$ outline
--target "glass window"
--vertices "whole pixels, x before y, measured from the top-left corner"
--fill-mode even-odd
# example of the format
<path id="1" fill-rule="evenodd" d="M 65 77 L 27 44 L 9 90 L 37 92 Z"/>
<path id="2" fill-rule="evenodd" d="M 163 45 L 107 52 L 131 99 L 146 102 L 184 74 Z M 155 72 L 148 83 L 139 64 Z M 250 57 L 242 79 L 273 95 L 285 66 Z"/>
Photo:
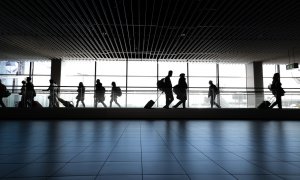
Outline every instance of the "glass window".
<path id="1" fill-rule="evenodd" d="M 243 64 L 219 64 L 219 75 L 220 97 L 220 105 L 225 108 L 227 107 L 230 108 L 242 108 L 247 107 L 247 103 L 246 84 L 246 66 Z"/>

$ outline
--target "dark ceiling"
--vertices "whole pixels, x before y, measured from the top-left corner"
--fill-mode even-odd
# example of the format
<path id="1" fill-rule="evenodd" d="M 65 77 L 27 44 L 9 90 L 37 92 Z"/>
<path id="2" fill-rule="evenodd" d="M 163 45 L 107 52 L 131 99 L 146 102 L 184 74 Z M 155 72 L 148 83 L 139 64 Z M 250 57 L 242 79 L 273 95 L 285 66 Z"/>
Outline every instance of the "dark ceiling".
<path id="1" fill-rule="evenodd" d="M 300 58 L 300 0 L 294 0 L 215 0 L 0 0 L 0 59 L 45 59 L 50 58 L 83 59 L 121 59 L 125 58 L 148 59 L 185 60 L 193 61 L 216 62 L 245 63 L 255 61 L 263 61 L 267 63 L 284 63 Z"/>

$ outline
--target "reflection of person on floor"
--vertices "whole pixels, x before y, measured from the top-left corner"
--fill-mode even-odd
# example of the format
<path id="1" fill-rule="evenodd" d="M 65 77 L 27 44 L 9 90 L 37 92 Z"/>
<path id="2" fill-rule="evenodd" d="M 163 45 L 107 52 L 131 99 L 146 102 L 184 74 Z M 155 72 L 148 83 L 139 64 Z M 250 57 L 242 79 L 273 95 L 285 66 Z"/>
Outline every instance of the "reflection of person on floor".
<path id="1" fill-rule="evenodd" d="M 168 109 L 170 104 L 171 104 L 174 99 L 173 94 L 172 88 L 172 84 L 170 78 L 171 76 L 172 78 L 173 71 L 170 70 L 168 73 L 168 76 L 165 77 L 165 90 L 166 104 L 163 108 L 164 108 Z"/>
<path id="2" fill-rule="evenodd" d="M 270 90 L 271 90 L 273 95 L 275 96 L 276 100 L 270 107 L 271 108 L 272 108 L 276 105 L 278 105 L 278 108 L 281 109 L 282 109 L 282 101 L 281 96 L 285 96 L 284 95 L 285 92 L 281 86 L 282 85 L 280 81 L 280 75 L 279 73 L 275 73 L 273 76 L 273 80 L 271 86 L 270 85 Z"/>
<path id="3" fill-rule="evenodd" d="M 97 107 L 97 104 L 100 102 L 105 108 L 107 107 L 105 103 L 104 104 L 105 98 L 105 89 L 102 85 L 102 84 L 99 79 L 97 79 L 95 87 L 96 87 L 95 90 L 95 101 L 96 99 L 95 107 Z"/>
<path id="4" fill-rule="evenodd" d="M 115 82 L 112 82 L 111 97 L 110 103 L 110 107 L 112 107 L 112 102 L 115 102 L 120 109 L 121 107 L 120 105 L 117 101 L 117 97 L 120 96 L 121 96 L 121 92 L 119 91 L 121 91 L 119 87 L 117 87 Z"/>
<path id="5" fill-rule="evenodd" d="M 77 101 L 76 106 L 77 108 L 80 100 L 83 106 L 84 108 L 85 106 L 84 100 L 85 92 L 85 88 L 82 82 L 80 82 L 78 88 L 77 93 L 78 91 L 78 95 L 76 97 Z"/>
<path id="6" fill-rule="evenodd" d="M 5 85 L 3 84 L 2 83 L 1 78 L 0 81 L 0 103 L 1 107 L 5 108 L 6 107 L 3 101 L 4 94 L 5 94 L 7 89 Z"/>
<path id="7" fill-rule="evenodd" d="M 218 88 L 214 85 L 212 81 L 210 79 L 209 84 L 210 85 L 209 88 L 208 97 L 210 97 L 210 101 L 211 107 L 212 109 L 214 104 L 215 105 L 219 108 L 221 108 L 221 106 L 217 103 L 215 101 L 216 95 L 220 93 L 219 92 Z"/>
<path id="8" fill-rule="evenodd" d="M 50 91 L 50 95 L 48 96 L 49 102 L 49 107 L 59 107 L 59 104 L 57 98 L 58 88 L 56 84 L 55 85 L 54 80 L 50 79 L 50 81 L 49 79 L 50 85 L 47 90 L 42 90 L 45 91 Z"/>
<path id="9" fill-rule="evenodd" d="M 175 87 L 173 88 L 176 95 L 177 93 L 177 99 L 181 100 L 174 106 L 172 107 L 176 108 L 181 104 L 182 104 L 184 109 L 185 107 L 185 105 L 187 98 L 186 92 L 187 86 L 185 75 L 186 74 L 182 73 L 181 72 L 179 80 L 178 85 L 177 84 L 175 89 Z"/>

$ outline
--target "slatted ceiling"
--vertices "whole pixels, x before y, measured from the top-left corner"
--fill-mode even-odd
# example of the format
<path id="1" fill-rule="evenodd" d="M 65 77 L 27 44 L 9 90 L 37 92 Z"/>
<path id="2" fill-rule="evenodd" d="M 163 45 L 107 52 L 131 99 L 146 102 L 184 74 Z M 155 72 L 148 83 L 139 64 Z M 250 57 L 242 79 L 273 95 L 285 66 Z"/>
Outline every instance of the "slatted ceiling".
<path id="1" fill-rule="evenodd" d="M 48 58 L 118 60 L 129 58 L 134 58 L 144 60 L 155 59 L 159 58 L 167 61 L 214 62 L 244 63 L 262 60 L 268 63 L 277 62 L 284 63 L 288 62 L 287 49 L 295 49 L 296 59 L 300 59 L 300 1 L 294 0 L 285 1 L 277 0 L 271 1 L 249 0 L 157 0 L 30 0 L 0 0 L 0 59 L 23 58 L 29 58 L 43 59 Z"/>

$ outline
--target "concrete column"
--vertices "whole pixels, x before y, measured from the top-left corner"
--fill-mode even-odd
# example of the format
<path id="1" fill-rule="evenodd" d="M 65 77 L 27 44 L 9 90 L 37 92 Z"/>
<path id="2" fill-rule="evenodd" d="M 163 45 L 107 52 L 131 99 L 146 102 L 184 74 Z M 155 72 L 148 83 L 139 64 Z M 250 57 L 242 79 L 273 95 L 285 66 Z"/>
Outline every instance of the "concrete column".
<path id="1" fill-rule="evenodd" d="M 247 107 L 250 108 L 254 108 L 258 106 L 264 99 L 263 86 L 263 73 L 262 62 L 254 62 L 246 65 L 246 81 L 247 91 L 249 91 L 247 97 Z"/>
<path id="2" fill-rule="evenodd" d="M 60 85 L 61 79 L 61 59 L 51 59 L 51 79 L 53 79 L 59 87 L 61 84 Z"/>

